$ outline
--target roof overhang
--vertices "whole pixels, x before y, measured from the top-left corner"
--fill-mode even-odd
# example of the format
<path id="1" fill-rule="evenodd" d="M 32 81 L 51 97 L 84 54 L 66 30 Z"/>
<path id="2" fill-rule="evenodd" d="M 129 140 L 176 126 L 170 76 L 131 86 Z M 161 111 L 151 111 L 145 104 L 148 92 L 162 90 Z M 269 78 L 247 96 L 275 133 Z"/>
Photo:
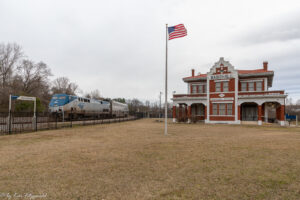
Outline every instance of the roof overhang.
<path id="1" fill-rule="evenodd" d="M 202 81 L 206 81 L 207 79 L 207 77 L 189 77 L 187 78 L 183 78 L 183 81 L 186 82 Z"/>
<path id="2" fill-rule="evenodd" d="M 244 78 L 259 77 L 267 77 L 268 79 L 268 86 L 271 87 L 272 87 L 273 80 L 274 74 L 274 72 L 272 71 L 270 72 L 255 73 L 243 74 L 239 74 L 239 78 Z"/>

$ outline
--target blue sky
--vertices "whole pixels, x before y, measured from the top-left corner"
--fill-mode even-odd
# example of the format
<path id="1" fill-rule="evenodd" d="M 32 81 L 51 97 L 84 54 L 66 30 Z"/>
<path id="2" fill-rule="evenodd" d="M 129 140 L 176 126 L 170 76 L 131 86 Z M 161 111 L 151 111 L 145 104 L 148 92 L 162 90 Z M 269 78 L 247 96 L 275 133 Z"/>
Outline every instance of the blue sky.
<path id="1" fill-rule="evenodd" d="M 84 92 L 98 89 L 104 97 L 138 98 L 153 101 L 158 100 L 159 92 L 164 90 L 165 38 L 165 24 L 173 25 L 184 23 L 188 31 L 187 37 L 169 41 L 169 97 L 173 90 L 177 93 L 186 93 L 187 86 L 183 83 L 182 78 L 190 75 L 192 68 L 201 73 L 206 73 L 209 69 L 220 57 L 225 57 L 236 69 L 251 69 L 262 68 L 263 61 L 269 61 L 269 69 L 275 71 L 273 90 L 285 90 L 295 100 L 300 98 L 300 25 L 300 1 L 293 0 L 279 1 L 260 0 L 244 1 L 230 0 L 224 1 L 218 0 L 154 0 L 150 1 L 140 0 L 81 1 L 77 0 L 26 0 L 22 1 L 12 0 L 1 0 L 0 5 L 0 42 L 15 42 L 22 46 L 27 56 L 35 61 L 43 61 L 49 65 L 54 75 L 52 79 L 61 76 L 66 76 L 78 84 Z"/>

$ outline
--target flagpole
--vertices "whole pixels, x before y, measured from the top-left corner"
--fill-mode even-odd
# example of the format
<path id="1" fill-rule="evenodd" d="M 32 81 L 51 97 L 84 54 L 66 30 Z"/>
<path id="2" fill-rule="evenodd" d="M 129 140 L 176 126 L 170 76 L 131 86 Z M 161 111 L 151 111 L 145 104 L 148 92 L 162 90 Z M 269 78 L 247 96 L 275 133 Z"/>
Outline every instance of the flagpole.
<path id="1" fill-rule="evenodd" d="M 167 93 L 168 95 L 167 90 L 167 81 L 168 75 L 167 77 L 168 68 L 167 70 L 168 62 L 168 24 L 166 24 L 166 56 L 165 71 L 165 130 L 164 134 L 166 135 L 168 134 L 167 129 L 167 120 L 168 118 L 167 113 L 168 115 L 167 110 Z"/>

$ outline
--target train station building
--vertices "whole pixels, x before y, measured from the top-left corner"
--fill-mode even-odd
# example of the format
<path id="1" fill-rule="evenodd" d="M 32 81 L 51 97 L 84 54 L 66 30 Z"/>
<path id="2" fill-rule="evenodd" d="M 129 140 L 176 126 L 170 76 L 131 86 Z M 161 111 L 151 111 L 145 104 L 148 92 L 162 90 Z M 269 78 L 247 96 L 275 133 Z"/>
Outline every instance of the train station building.
<path id="1" fill-rule="evenodd" d="M 287 96 L 282 89 L 279 91 L 269 90 L 273 83 L 274 71 L 268 69 L 268 62 L 263 62 L 262 67 L 258 69 L 240 70 L 236 69 L 230 62 L 226 61 L 221 57 L 211 68 L 209 72 L 205 74 L 200 73 L 196 74 L 193 68 L 190 76 L 182 79 L 187 85 L 187 94 L 174 94 L 172 99 L 173 101 L 173 122 L 192 122 L 203 121 L 206 123 L 216 123 L 239 124 L 245 122 L 256 123 L 260 125 L 265 122 L 273 122 L 284 126 L 285 106 L 285 99 Z"/>

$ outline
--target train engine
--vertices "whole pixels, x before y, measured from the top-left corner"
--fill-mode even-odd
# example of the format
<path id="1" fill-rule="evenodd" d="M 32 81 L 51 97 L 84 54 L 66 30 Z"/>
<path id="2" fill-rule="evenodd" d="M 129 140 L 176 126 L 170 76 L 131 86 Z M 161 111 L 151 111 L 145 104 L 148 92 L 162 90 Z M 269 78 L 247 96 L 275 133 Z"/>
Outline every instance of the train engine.
<path id="1" fill-rule="evenodd" d="M 97 100 L 95 99 L 87 98 L 76 96 L 64 94 L 56 94 L 53 95 L 49 104 L 49 111 L 54 114 L 62 116 L 65 119 L 76 119 L 92 117 L 102 118 L 119 117 L 124 117 L 128 116 L 128 105 L 114 101 Z"/>

